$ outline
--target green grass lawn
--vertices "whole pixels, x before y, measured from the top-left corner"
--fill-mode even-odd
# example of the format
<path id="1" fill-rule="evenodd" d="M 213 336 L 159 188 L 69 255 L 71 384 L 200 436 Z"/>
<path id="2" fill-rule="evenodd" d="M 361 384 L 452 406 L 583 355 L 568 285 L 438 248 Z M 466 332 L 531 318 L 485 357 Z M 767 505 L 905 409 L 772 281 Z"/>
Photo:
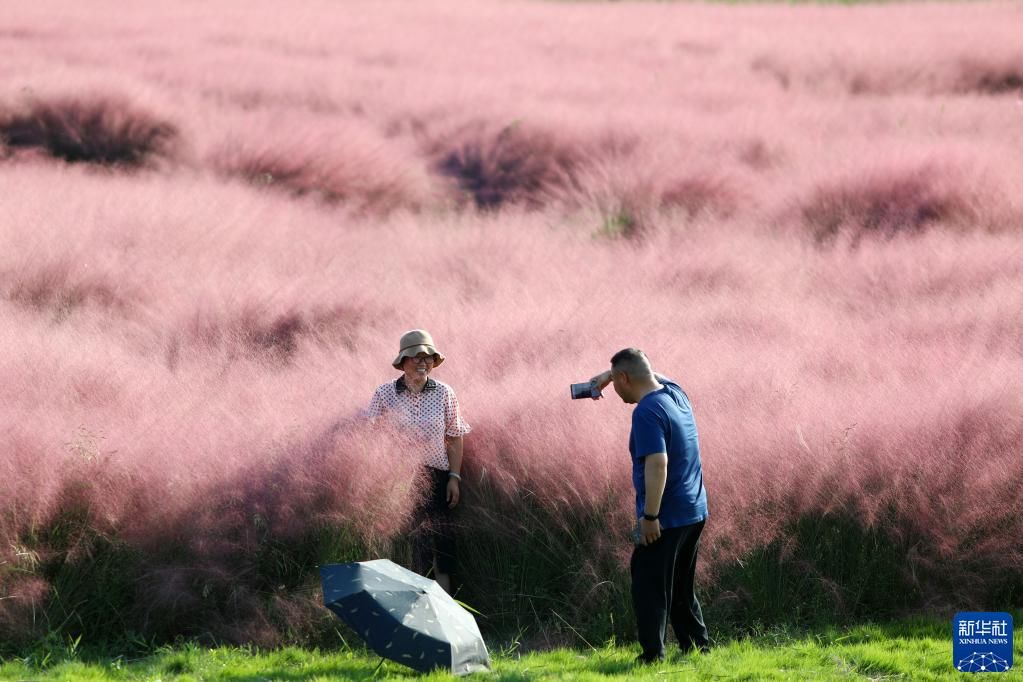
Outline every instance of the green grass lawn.
<path id="1" fill-rule="evenodd" d="M 706 680 L 828 680 L 865 679 L 960 680 L 970 678 L 953 670 L 951 658 L 951 624 L 933 620 L 913 620 L 892 624 L 798 632 L 778 630 L 720 642 L 709 655 L 670 653 L 667 662 L 653 666 L 633 666 L 638 647 L 608 645 L 600 649 L 562 650 L 521 655 L 513 649 L 492 652 L 494 673 L 474 676 L 478 679 L 507 680 L 561 679 L 582 680 Z M 9 659 L 0 664 L 0 680 L 209 680 L 247 682 L 263 680 L 310 682 L 321 680 L 397 679 L 414 678 L 433 680 L 452 679 L 444 674 L 421 676 L 392 662 L 384 662 L 365 650 L 351 649 L 329 652 L 288 648 L 264 653 L 237 647 L 208 649 L 189 645 L 160 649 L 143 658 L 91 658 L 70 647 L 60 655 L 48 661 Z M 1019 664 L 1023 659 L 1023 636 L 1016 634 L 1014 659 L 1018 663 L 1012 672 L 991 675 L 994 680 L 1023 679 Z"/>

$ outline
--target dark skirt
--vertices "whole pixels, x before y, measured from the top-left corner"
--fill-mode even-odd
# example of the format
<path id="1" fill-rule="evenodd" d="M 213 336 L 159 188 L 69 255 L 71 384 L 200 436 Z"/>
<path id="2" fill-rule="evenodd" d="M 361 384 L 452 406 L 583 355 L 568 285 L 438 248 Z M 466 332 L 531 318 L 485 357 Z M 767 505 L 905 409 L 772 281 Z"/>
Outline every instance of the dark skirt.
<path id="1" fill-rule="evenodd" d="M 432 570 L 435 556 L 437 563 L 437 570 L 441 573 L 450 574 L 456 572 L 456 545 L 454 535 L 453 512 L 448 506 L 447 497 L 448 471 L 427 466 L 423 478 L 422 485 L 429 486 L 422 501 L 415 511 L 413 521 L 412 545 L 414 570 L 425 576 Z"/>

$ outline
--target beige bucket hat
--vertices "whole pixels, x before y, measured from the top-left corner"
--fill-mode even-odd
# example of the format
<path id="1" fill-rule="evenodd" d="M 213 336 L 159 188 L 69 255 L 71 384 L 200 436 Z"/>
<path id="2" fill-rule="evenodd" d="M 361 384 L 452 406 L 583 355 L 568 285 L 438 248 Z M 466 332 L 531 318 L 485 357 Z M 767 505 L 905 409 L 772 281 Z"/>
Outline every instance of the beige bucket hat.
<path id="1" fill-rule="evenodd" d="M 409 331 L 402 335 L 399 344 L 399 353 L 391 365 L 396 369 L 401 369 L 405 357 L 414 357 L 420 353 L 432 354 L 435 358 L 434 367 L 439 366 L 444 361 L 444 357 L 436 348 L 430 334 L 426 330 L 417 329 Z"/>

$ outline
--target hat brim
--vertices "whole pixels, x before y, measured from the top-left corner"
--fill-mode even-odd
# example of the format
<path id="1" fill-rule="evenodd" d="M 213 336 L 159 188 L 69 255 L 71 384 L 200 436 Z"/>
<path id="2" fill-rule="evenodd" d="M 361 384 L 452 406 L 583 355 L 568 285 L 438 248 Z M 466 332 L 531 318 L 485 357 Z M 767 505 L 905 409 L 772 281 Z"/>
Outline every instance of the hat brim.
<path id="1" fill-rule="evenodd" d="M 395 369 L 402 369 L 403 362 L 406 357 L 414 357 L 420 353 L 426 353 L 435 357 L 434 368 L 443 363 L 444 359 L 443 355 L 433 347 L 428 345 L 418 345 L 403 349 L 393 362 L 392 365 Z"/>

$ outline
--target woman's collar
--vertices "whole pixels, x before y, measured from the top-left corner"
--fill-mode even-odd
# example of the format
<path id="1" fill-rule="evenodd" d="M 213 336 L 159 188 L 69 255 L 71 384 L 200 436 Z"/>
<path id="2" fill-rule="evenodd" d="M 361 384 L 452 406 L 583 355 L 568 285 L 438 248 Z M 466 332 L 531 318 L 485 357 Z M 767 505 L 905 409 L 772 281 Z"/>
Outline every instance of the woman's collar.
<path id="1" fill-rule="evenodd" d="M 397 395 L 407 390 L 410 390 L 407 385 L 404 375 L 401 375 L 395 382 L 395 388 Z M 437 383 L 433 378 L 428 377 L 422 389 L 422 392 L 433 390 L 437 387 Z"/>

